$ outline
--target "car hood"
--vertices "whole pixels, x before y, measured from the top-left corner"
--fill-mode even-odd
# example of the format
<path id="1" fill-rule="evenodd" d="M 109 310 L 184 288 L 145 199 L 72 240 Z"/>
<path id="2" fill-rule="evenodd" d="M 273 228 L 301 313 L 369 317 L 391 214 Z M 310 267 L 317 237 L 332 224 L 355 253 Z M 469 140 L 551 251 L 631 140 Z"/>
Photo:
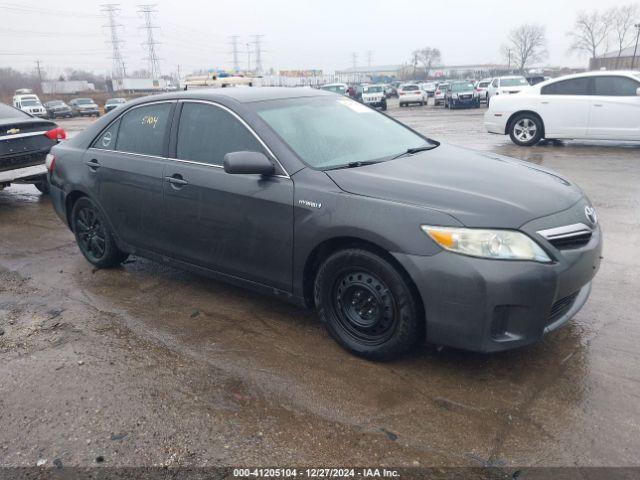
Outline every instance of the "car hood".
<path id="1" fill-rule="evenodd" d="M 325 171 L 342 190 L 350 193 L 435 209 L 452 216 L 468 227 L 518 228 L 529 221 L 567 209 L 584 197 L 577 186 L 555 173 L 533 164 L 490 153 L 481 153 L 447 145 L 441 145 L 432 150 L 386 162 L 360 167 Z"/>

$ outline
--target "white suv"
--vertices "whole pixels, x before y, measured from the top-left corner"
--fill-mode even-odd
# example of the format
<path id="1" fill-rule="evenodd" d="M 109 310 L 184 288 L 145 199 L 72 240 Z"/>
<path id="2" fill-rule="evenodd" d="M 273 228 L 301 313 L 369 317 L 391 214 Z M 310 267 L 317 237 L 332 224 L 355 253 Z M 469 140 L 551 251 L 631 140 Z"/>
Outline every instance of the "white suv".
<path id="1" fill-rule="evenodd" d="M 561 77 L 540 83 L 517 95 L 501 95 L 492 99 L 485 115 L 485 127 L 491 133 L 508 134 L 514 143 L 521 146 L 532 146 L 542 139 L 587 139 L 640 141 L 640 72 L 622 71 L 599 71 Z"/>
<path id="2" fill-rule="evenodd" d="M 408 105 L 412 103 L 417 103 L 421 105 L 425 105 L 428 99 L 427 95 L 421 88 L 418 84 L 402 84 L 398 90 L 400 108 L 401 107 Z"/>
<path id="3" fill-rule="evenodd" d="M 494 78 L 487 88 L 487 102 L 490 103 L 494 96 L 515 94 L 529 88 L 530 85 L 524 76 L 504 76 Z"/>
<path id="4" fill-rule="evenodd" d="M 42 104 L 38 96 L 34 94 L 25 94 L 21 95 L 15 95 L 13 98 L 13 106 L 18 109 L 35 116 L 44 118 L 48 116 L 46 108 Z"/>

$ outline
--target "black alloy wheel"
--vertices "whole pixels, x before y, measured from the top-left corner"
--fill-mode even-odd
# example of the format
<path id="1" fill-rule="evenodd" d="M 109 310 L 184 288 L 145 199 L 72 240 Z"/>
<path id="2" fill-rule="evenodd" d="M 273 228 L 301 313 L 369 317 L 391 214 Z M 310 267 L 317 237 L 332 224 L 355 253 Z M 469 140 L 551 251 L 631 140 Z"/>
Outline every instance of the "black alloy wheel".
<path id="1" fill-rule="evenodd" d="M 87 197 L 81 197 L 75 204 L 72 211 L 72 225 L 77 243 L 82 253 L 89 262 L 98 267 L 103 268 L 108 268 L 121 264 L 129 255 L 119 250 L 115 242 L 114 237 L 103 215 L 95 203 Z"/>

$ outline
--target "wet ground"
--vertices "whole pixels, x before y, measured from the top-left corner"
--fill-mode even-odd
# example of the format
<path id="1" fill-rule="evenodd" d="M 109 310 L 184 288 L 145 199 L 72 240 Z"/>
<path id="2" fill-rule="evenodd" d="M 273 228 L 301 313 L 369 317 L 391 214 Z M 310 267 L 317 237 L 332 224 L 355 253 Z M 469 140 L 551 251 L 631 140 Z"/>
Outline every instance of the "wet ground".
<path id="1" fill-rule="evenodd" d="M 0 192 L 0 393 L 0 465 L 35 465 L 39 460 L 62 465 L 258 465 L 585 466 L 627 466 L 640 464 L 640 294 L 640 145 L 572 142 L 517 149 L 507 138 L 484 133 L 481 110 L 453 111 L 430 107 L 393 108 L 389 112 L 433 138 L 463 146 L 514 156 L 550 167 L 578 182 L 596 205 L 605 235 L 605 257 L 588 303 L 571 323 L 530 348 L 493 355 L 482 355 L 428 346 L 392 363 L 369 363 L 345 353 L 329 338 L 312 313 L 266 297 L 135 257 L 117 270 L 95 270 L 81 257 L 71 235 L 54 214 L 49 201 L 30 186 L 15 186 Z M 59 122 L 71 131 L 84 127 L 91 119 Z"/>

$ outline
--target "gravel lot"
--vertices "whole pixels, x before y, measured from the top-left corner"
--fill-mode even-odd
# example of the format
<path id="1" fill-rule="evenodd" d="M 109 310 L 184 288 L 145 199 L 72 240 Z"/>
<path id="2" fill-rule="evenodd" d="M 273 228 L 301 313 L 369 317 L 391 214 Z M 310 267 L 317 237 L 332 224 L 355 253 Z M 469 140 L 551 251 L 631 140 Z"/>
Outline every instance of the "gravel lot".
<path id="1" fill-rule="evenodd" d="M 328 336 L 312 314 L 282 302 L 135 257 L 117 270 L 94 270 L 80 255 L 72 235 L 55 216 L 49 201 L 30 186 L 15 186 L 0 192 L 0 394 L 0 466 L 33 466 L 40 460 L 67 466 L 123 465 L 275 465 L 340 466 L 344 465 L 467 466 L 640 466 L 640 294 L 640 187 L 640 145 L 570 142 L 524 149 L 513 146 L 508 138 L 486 134 L 481 123 L 484 109 L 451 111 L 432 107 L 398 108 L 395 101 L 388 113 L 436 140 L 517 157 L 555 169 L 580 184 L 596 206 L 605 235 L 605 257 L 588 303 L 571 323 L 532 347 L 491 356 L 425 346 L 410 356 L 391 363 L 369 363 L 343 352 Z M 73 133 L 93 120 L 87 119 L 58 122 Z"/>

